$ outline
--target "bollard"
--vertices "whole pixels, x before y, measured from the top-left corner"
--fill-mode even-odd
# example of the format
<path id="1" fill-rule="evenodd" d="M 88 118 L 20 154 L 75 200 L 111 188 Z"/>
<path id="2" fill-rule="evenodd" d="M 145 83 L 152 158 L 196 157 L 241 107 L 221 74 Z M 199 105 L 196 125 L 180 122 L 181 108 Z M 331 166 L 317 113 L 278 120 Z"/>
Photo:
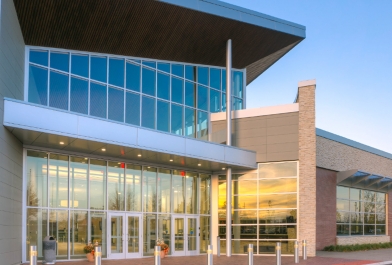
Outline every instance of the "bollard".
<path id="1" fill-rule="evenodd" d="M 277 242 L 276 245 L 276 265 L 281 265 L 281 242 Z"/>
<path id="2" fill-rule="evenodd" d="M 306 244 L 306 240 L 303 240 L 302 244 L 303 248 L 303 260 L 307 260 L 307 253 Z"/>
<path id="3" fill-rule="evenodd" d="M 212 245 L 208 245 L 207 256 L 207 265 L 213 265 L 213 249 Z"/>
<path id="4" fill-rule="evenodd" d="M 217 256 L 220 257 L 220 238 L 218 235 L 217 240 Z"/>
<path id="5" fill-rule="evenodd" d="M 154 253 L 154 258 L 155 262 L 154 265 L 161 265 L 161 256 L 160 258 L 161 247 L 159 246 L 155 246 Z"/>
<path id="6" fill-rule="evenodd" d="M 295 263 L 299 263 L 299 254 L 298 241 L 295 241 L 294 244 L 294 255 Z"/>
<path id="7" fill-rule="evenodd" d="M 248 247 L 248 265 L 253 265 L 253 244 L 249 244 Z"/>
<path id="8" fill-rule="evenodd" d="M 95 258 L 95 265 L 101 265 L 102 255 L 101 247 L 99 246 L 95 246 L 95 250 L 94 254 Z"/>
<path id="9" fill-rule="evenodd" d="M 38 255 L 37 246 L 30 246 L 30 265 L 37 265 L 37 261 Z"/>

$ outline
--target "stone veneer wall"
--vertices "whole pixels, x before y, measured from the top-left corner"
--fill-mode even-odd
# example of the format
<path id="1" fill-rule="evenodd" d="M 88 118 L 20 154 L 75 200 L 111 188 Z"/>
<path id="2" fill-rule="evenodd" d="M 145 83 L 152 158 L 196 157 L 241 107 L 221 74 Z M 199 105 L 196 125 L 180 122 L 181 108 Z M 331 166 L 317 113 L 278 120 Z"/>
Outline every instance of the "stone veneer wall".
<path id="1" fill-rule="evenodd" d="M 381 243 L 390 242 L 390 238 L 391 237 L 383 235 L 385 236 L 348 236 L 336 237 L 336 244 L 339 245 L 343 245 L 362 244 Z"/>
<path id="2" fill-rule="evenodd" d="M 316 256 L 316 145 L 315 122 L 315 81 L 306 81 L 304 82 L 300 82 L 298 90 L 299 116 L 299 218 L 299 240 L 307 240 L 308 252 L 309 256 Z"/>

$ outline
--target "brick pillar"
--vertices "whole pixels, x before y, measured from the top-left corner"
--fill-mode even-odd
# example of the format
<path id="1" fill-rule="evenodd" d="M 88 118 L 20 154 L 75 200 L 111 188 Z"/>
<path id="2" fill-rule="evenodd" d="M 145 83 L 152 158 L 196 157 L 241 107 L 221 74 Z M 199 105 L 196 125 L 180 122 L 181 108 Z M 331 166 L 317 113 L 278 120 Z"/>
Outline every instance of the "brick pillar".
<path id="1" fill-rule="evenodd" d="M 316 81 L 314 80 L 304 81 L 298 83 L 298 97 L 297 101 L 299 104 L 299 214 L 298 218 L 299 232 L 299 240 L 307 240 L 307 248 L 308 256 L 316 256 L 316 144 L 315 121 L 315 95 Z"/>

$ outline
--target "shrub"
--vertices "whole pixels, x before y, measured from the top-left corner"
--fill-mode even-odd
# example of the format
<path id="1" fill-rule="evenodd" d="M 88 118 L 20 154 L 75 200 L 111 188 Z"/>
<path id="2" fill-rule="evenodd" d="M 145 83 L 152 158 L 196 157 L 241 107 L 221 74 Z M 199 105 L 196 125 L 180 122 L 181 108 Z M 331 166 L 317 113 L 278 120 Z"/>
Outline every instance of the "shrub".
<path id="1" fill-rule="evenodd" d="M 392 248 L 392 242 L 388 242 L 386 243 L 382 243 L 364 244 L 344 245 L 332 245 L 324 247 L 323 251 L 327 251 L 346 252 L 358 251 L 369 250 L 374 250 L 379 249 Z"/>

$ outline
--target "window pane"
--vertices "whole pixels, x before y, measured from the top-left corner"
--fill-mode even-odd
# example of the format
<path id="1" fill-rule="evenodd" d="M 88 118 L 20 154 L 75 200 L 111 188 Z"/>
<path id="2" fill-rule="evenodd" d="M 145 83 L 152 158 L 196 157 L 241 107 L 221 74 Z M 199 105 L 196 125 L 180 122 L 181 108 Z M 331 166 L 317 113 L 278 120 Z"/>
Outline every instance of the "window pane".
<path id="1" fill-rule="evenodd" d="M 375 204 L 371 202 L 365 202 L 363 203 L 364 205 L 364 212 L 373 213 L 375 212 Z"/>
<path id="2" fill-rule="evenodd" d="M 109 83 L 120 87 L 124 87 L 124 60 L 122 59 L 118 59 L 110 58 L 109 61 Z"/>
<path id="3" fill-rule="evenodd" d="M 171 203 L 171 171 L 166 169 L 159 169 L 158 172 L 158 202 L 158 212 L 169 213 L 170 213 L 171 209 L 170 205 Z"/>
<path id="4" fill-rule="evenodd" d="M 363 202 L 357 201 L 352 201 L 351 199 L 350 204 L 350 211 L 353 212 L 363 212 L 364 210 L 363 206 Z"/>
<path id="5" fill-rule="evenodd" d="M 349 236 L 349 225 L 344 225 L 338 224 L 337 227 L 337 235 L 340 236 Z"/>
<path id="6" fill-rule="evenodd" d="M 47 154 L 43 152 L 27 151 L 27 171 L 26 169 L 27 175 L 27 206 L 32 206 L 47 207 Z"/>
<path id="7" fill-rule="evenodd" d="M 171 132 L 178 135 L 183 135 L 183 107 L 175 104 L 171 104 L 171 127 Z"/>
<path id="8" fill-rule="evenodd" d="M 106 57 L 101 57 L 91 56 L 91 67 L 90 72 L 91 70 L 90 77 L 92 79 L 106 83 L 107 77 L 107 61 Z"/>
<path id="9" fill-rule="evenodd" d="M 142 126 L 148 128 L 155 129 L 155 99 L 143 96 L 142 99 Z"/>
<path id="10" fill-rule="evenodd" d="M 262 239 L 295 239 L 296 237 L 296 226 L 294 225 L 289 225 L 269 226 L 265 226 L 263 225 L 259 227 L 259 238 Z"/>
<path id="11" fill-rule="evenodd" d="M 154 252 L 154 247 L 156 244 L 157 235 L 156 234 L 156 225 L 157 225 L 156 221 L 157 217 L 156 214 L 143 214 L 143 238 L 144 236 L 143 243 L 143 256 L 153 256 Z"/>
<path id="12" fill-rule="evenodd" d="M 273 223 L 296 223 L 297 219 L 297 211 L 296 209 L 293 209 L 289 210 L 276 210 L 272 211 L 268 210 L 259 211 L 259 223 L 263 224 L 264 223 L 268 224 Z"/>
<path id="13" fill-rule="evenodd" d="M 173 170 L 172 180 L 173 196 L 173 209 L 174 213 L 184 213 L 184 199 L 185 201 L 184 195 L 184 191 L 185 171 Z"/>
<path id="14" fill-rule="evenodd" d="M 377 225 L 376 228 L 376 235 L 386 235 L 386 226 L 384 225 Z"/>
<path id="15" fill-rule="evenodd" d="M 364 235 L 375 235 L 375 225 L 365 225 L 364 228 Z"/>
<path id="16" fill-rule="evenodd" d="M 91 229 L 91 241 L 95 243 L 96 241 L 101 247 L 102 245 L 102 258 L 106 257 L 106 244 L 107 246 L 106 237 L 106 213 L 104 212 L 92 211 L 90 212 L 91 216 L 91 221 L 90 225 Z"/>
<path id="17" fill-rule="evenodd" d="M 70 238 L 71 236 L 70 243 L 70 247 L 71 259 L 85 258 L 84 248 L 86 244 L 85 242 L 88 238 L 88 211 L 70 211 Z"/>
<path id="18" fill-rule="evenodd" d="M 46 66 L 48 66 L 48 51 L 34 50 L 30 50 L 29 58 L 30 62 L 41 65 Z"/>
<path id="19" fill-rule="evenodd" d="M 86 80 L 81 79 L 72 77 L 71 79 L 70 106 L 70 110 L 76 112 L 88 115 L 88 81 Z"/>
<path id="20" fill-rule="evenodd" d="M 367 224 L 375 224 L 375 214 L 371 213 L 364 213 L 364 223 Z"/>
<path id="21" fill-rule="evenodd" d="M 349 201 L 347 200 L 342 200 L 338 199 L 337 202 L 336 206 L 337 210 L 342 210 L 347 211 L 351 210 L 349 208 Z"/>
<path id="22" fill-rule="evenodd" d="M 160 214 L 159 216 L 158 214 L 158 238 L 163 239 L 164 243 L 166 243 L 168 246 L 172 246 L 171 245 L 171 216 L 169 215 L 164 215 Z M 171 251 L 170 247 L 169 247 L 168 251 L 168 255 L 172 254 L 171 253 Z"/>
<path id="23" fill-rule="evenodd" d="M 337 187 L 337 198 L 344 199 L 349 199 L 349 195 L 350 189 L 346 187 L 338 186 Z"/>
<path id="24" fill-rule="evenodd" d="M 157 129 L 161 131 L 169 132 L 169 120 L 170 116 L 169 107 L 169 103 L 162 101 L 158 100 L 157 105 Z"/>
<path id="25" fill-rule="evenodd" d="M 351 235 L 354 236 L 363 235 L 363 225 L 351 225 Z"/>
<path id="26" fill-rule="evenodd" d="M 73 54 L 71 57 L 71 73 L 77 75 L 88 78 L 89 64 L 89 56 L 87 55 L 79 55 Z"/>
<path id="27" fill-rule="evenodd" d="M 367 190 L 363 190 L 362 193 L 362 199 L 365 201 L 371 202 L 375 202 L 376 193 L 372 191 Z"/>
<path id="28" fill-rule="evenodd" d="M 232 76 L 233 80 L 233 94 L 234 96 L 242 98 L 243 86 L 243 74 L 242 72 L 234 71 L 233 72 Z"/>
<path id="29" fill-rule="evenodd" d="M 235 98 L 233 96 L 232 101 L 233 106 L 232 109 L 235 110 L 241 110 L 242 108 L 242 101 L 241 99 Z"/>
<path id="30" fill-rule="evenodd" d="M 52 210 L 50 211 L 49 212 L 49 235 L 50 235 L 57 239 L 57 244 L 56 248 L 57 252 L 56 259 L 65 259 L 67 258 L 68 250 L 68 233 L 69 229 L 68 224 L 68 211 L 66 210 Z"/>
<path id="31" fill-rule="evenodd" d="M 213 89 L 210 89 L 210 112 L 220 112 L 221 104 L 221 99 L 220 101 L 221 94 L 220 92 Z"/>
<path id="32" fill-rule="evenodd" d="M 56 108 L 67 110 L 68 110 L 68 75 L 66 75 L 51 71 L 50 74 L 50 95 L 49 106 Z"/>
<path id="33" fill-rule="evenodd" d="M 166 63 L 158 63 L 158 69 L 164 72 L 170 73 L 170 64 Z"/>
<path id="34" fill-rule="evenodd" d="M 295 178 L 287 178 L 285 179 L 261 179 L 259 183 L 260 193 L 267 193 L 286 192 L 297 192 L 297 179 Z"/>
<path id="35" fill-rule="evenodd" d="M 379 203 L 384 203 L 385 205 L 386 201 L 386 194 L 384 193 L 376 193 L 376 202 Z"/>
<path id="36" fill-rule="evenodd" d="M 70 207 L 82 209 L 87 209 L 88 207 L 87 203 L 88 197 L 87 199 L 88 183 L 88 159 L 80 157 L 71 157 L 70 160 Z"/>
<path id="37" fill-rule="evenodd" d="M 184 84 L 183 80 L 176 78 L 172 78 L 172 89 L 171 100 L 174 102 L 178 103 L 183 104 L 183 97 L 184 91 L 183 93 L 184 88 Z"/>
<path id="38" fill-rule="evenodd" d="M 169 75 L 158 73 L 158 77 L 157 90 L 158 88 L 157 95 L 158 97 L 164 99 L 169 100 L 170 83 L 170 79 Z"/>
<path id="39" fill-rule="evenodd" d="M 221 70 L 219 69 L 214 68 L 210 68 L 210 86 L 213 88 L 220 90 L 221 88 Z"/>
<path id="40" fill-rule="evenodd" d="M 185 136 L 191 137 L 195 138 L 195 128 L 196 130 L 195 121 L 196 111 L 192 109 L 188 108 L 185 108 Z"/>
<path id="41" fill-rule="evenodd" d="M 140 90 L 140 72 L 141 70 L 139 65 L 137 65 L 130 63 L 127 62 L 126 65 L 126 88 L 131 90 L 139 92 Z"/>
<path id="42" fill-rule="evenodd" d="M 47 105 L 47 96 L 48 90 L 47 92 L 48 82 L 48 70 L 38 67 L 30 65 L 29 68 L 29 83 L 28 100 L 29 102 L 43 105 Z"/>
<path id="43" fill-rule="evenodd" d="M 206 67 L 197 67 L 197 82 L 204 85 L 209 85 L 208 78 L 208 68 Z"/>
<path id="44" fill-rule="evenodd" d="M 50 154 L 49 165 L 49 206 L 55 208 L 68 208 L 68 156 L 54 154 Z"/>
<path id="45" fill-rule="evenodd" d="M 186 65 L 185 68 L 185 78 L 192 81 L 196 81 L 196 67 L 194 66 Z"/>
<path id="46" fill-rule="evenodd" d="M 208 111 L 208 88 L 203 86 L 198 85 L 197 103 L 197 107 L 202 110 Z"/>
<path id="47" fill-rule="evenodd" d="M 356 213 L 351 213 L 351 217 L 350 222 L 356 224 L 363 224 L 363 215 L 362 213 L 354 212 Z M 342 220 L 341 222 L 343 222 Z"/>
<path id="48" fill-rule="evenodd" d="M 189 82 L 185 82 L 185 104 L 188 106 L 192 107 L 196 107 L 196 84 L 194 83 Z"/>
<path id="49" fill-rule="evenodd" d="M 336 222 L 339 223 L 350 223 L 350 213 L 348 212 L 338 211 L 336 215 Z"/>
<path id="50" fill-rule="evenodd" d="M 69 72 L 69 53 L 65 53 L 51 52 L 50 57 L 50 67 L 56 69 L 67 72 Z"/>
<path id="51" fill-rule="evenodd" d="M 197 191 L 197 180 L 198 174 L 194 173 L 187 172 L 186 177 L 186 213 L 192 214 L 196 214 L 197 212 L 197 204 L 198 200 Z"/>
<path id="52" fill-rule="evenodd" d="M 376 213 L 385 213 L 386 211 L 386 206 L 385 204 L 381 204 L 377 203 L 376 206 Z"/>
<path id="53" fill-rule="evenodd" d="M 201 174 L 200 177 L 200 195 L 201 199 L 200 208 L 200 214 L 210 214 L 210 201 L 211 183 L 211 179 L 210 175 Z"/>
<path id="54" fill-rule="evenodd" d="M 208 138 L 208 113 L 200 111 L 198 111 L 198 117 L 197 134 L 197 138 L 199 139 L 206 140 L 207 142 Z"/>
<path id="55" fill-rule="evenodd" d="M 289 177 L 293 177 L 297 176 L 297 162 L 287 162 L 283 163 L 277 163 L 263 164 L 259 164 L 259 170 L 258 168 L 260 178 L 270 178 Z"/>
<path id="56" fill-rule="evenodd" d="M 142 92 L 145 94 L 152 95 L 150 96 L 155 96 L 155 71 L 145 68 L 143 68 L 142 71 Z"/>
<path id="57" fill-rule="evenodd" d="M 29 257 L 30 251 L 30 246 L 37 246 L 38 254 L 38 259 L 42 258 L 43 254 L 42 247 L 42 241 L 47 235 L 47 228 L 48 214 L 46 209 L 37 209 L 31 208 L 33 209 L 27 209 L 26 222 L 26 258 L 29 262 L 30 255 Z"/>
<path id="58" fill-rule="evenodd" d="M 350 193 L 350 199 L 353 200 L 358 200 L 356 201 L 362 200 L 361 197 L 361 190 L 353 188 L 348 188 L 344 188 L 346 190 L 343 190 L 341 189 L 341 192 L 347 192 L 348 190 L 349 189 Z M 339 196 L 343 196 L 347 197 L 348 200 L 348 198 L 347 195 L 339 194 Z M 342 188 L 344 187 L 340 187 Z"/>
<path id="59" fill-rule="evenodd" d="M 125 122 L 131 124 L 139 126 L 140 124 L 140 95 L 138 94 L 131 93 L 127 92 L 126 95 L 126 118 Z"/>
<path id="60" fill-rule="evenodd" d="M 108 210 L 117 210 L 122 211 L 125 209 L 124 202 L 124 169 L 125 165 L 118 162 L 108 162 Z"/>
<path id="61" fill-rule="evenodd" d="M 259 208 L 296 208 L 297 206 L 297 194 L 274 194 L 272 195 L 260 195 L 259 198 Z"/>
<path id="62" fill-rule="evenodd" d="M 126 182 L 125 186 L 126 192 L 126 211 L 141 211 L 141 166 L 131 165 L 127 165 L 125 173 L 126 173 Z"/>
<path id="63" fill-rule="evenodd" d="M 233 212 L 233 224 L 257 224 L 257 210 L 237 210 Z"/>
<path id="64" fill-rule="evenodd" d="M 90 115 L 102 118 L 106 118 L 107 95 L 106 86 L 90 82 Z"/>
<path id="65" fill-rule="evenodd" d="M 226 70 L 222 69 L 222 91 L 225 92 L 226 90 Z"/>
<path id="66" fill-rule="evenodd" d="M 90 162 L 90 168 L 89 172 L 90 182 L 90 209 L 101 210 L 106 209 L 106 196 L 102 196 L 102 194 L 106 194 L 106 161 L 99 160 L 95 160 L 91 159 Z"/>
<path id="67" fill-rule="evenodd" d="M 377 214 L 376 217 L 376 223 L 379 224 L 386 224 L 386 215 L 384 214 Z"/>
<path id="68" fill-rule="evenodd" d="M 210 245 L 210 234 L 209 234 L 211 230 L 210 223 L 210 217 L 208 216 L 200 216 L 200 232 L 201 230 L 200 239 L 200 253 L 207 253 L 208 245 Z"/>
<path id="69" fill-rule="evenodd" d="M 258 194 L 257 189 L 258 183 L 257 185 L 257 180 L 248 180 L 240 179 L 237 181 L 232 181 L 233 189 L 233 194 L 236 195 L 256 195 Z"/>
<path id="70" fill-rule="evenodd" d="M 152 68 L 156 68 L 156 62 L 154 61 L 142 61 L 142 64 L 148 66 Z"/>
<path id="71" fill-rule="evenodd" d="M 184 65 L 174 64 L 172 64 L 172 74 L 180 77 L 184 77 Z"/>
<path id="72" fill-rule="evenodd" d="M 121 122 L 125 121 L 124 120 L 124 90 L 117 89 L 111 88 L 109 86 L 108 97 L 109 95 L 108 102 L 108 117 L 109 119 Z"/>
<path id="73" fill-rule="evenodd" d="M 258 208 L 257 203 L 257 197 L 256 195 L 252 196 L 245 195 L 241 195 L 239 196 L 234 196 L 233 199 L 233 209 L 237 210 L 240 209 L 256 209 Z"/>
<path id="74" fill-rule="evenodd" d="M 143 206 L 143 211 L 146 212 L 156 212 L 157 210 L 157 193 L 156 188 L 157 182 L 157 178 L 156 174 L 157 170 L 158 169 L 150 167 L 146 167 L 144 168 L 143 169 L 143 193 L 144 197 Z"/>
<path id="75" fill-rule="evenodd" d="M 226 104 L 227 102 L 226 93 L 222 93 L 222 111 L 226 111 Z"/>

